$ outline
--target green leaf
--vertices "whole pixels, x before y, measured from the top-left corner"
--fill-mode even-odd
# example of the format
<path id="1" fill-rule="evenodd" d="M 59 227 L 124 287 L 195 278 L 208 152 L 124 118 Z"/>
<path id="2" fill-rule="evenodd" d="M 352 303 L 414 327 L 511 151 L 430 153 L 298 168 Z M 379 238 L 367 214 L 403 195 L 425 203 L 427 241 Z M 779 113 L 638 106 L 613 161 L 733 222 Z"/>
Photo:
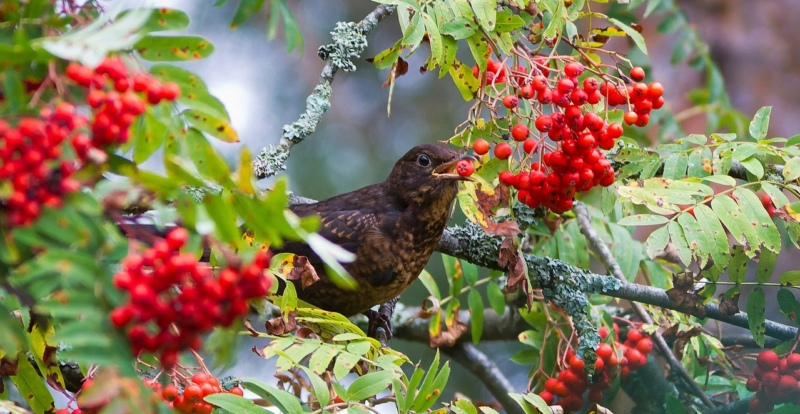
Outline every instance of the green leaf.
<path id="1" fill-rule="evenodd" d="M 444 23 L 441 28 L 441 33 L 451 36 L 456 40 L 460 40 L 468 38 L 475 34 L 478 30 L 473 21 L 462 17 L 459 17 L 451 21 Z"/>
<path id="2" fill-rule="evenodd" d="M 660 215 L 646 214 L 637 214 L 635 215 L 627 216 L 618 221 L 617 224 L 625 226 L 641 226 L 658 225 L 666 223 L 670 220 L 665 217 Z"/>
<path id="3" fill-rule="evenodd" d="M 150 156 L 162 146 L 166 139 L 167 135 L 167 126 L 160 121 L 152 112 L 154 108 L 150 108 L 133 126 L 131 132 L 134 148 L 133 159 L 135 163 L 140 164 L 147 160 Z"/>
<path id="4" fill-rule="evenodd" d="M 704 268 L 709 254 L 708 241 L 704 232 L 700 228 L 696 220 L 691 214 L 683 213 L 678 216 L 678 222 L 682 228 L 688 244 L 694 255 L 699 261 L 699 267 Z"/>
<path id="5" fill-rule="evenodd" d="M 755 230 L 750 224 L 740 208 L 733 199 L 727 196 L 715 196 L 711 203 L 711 207 L 716 215 L 728 230 L 733 238 L 742 245 L 747 247 L 746 253 L 750 257 L 754 257 L 759 248 L 760 242 Z"/>
<path id="6" fill-rule="evenodd" d="M 780 284 L 783 286 L 800 286 L 800 270 L 790 270 L 781 274 L 779 278 Z"/>
<path id="7" fill-rule="evenodd" d="M 2 94 L 7 105 L 8 110 L 13 113 L 18 111 L 26 104 L 25 93 L 22 80 L 18 71 L 13 69 L 9 69 L 4 72 L 3 71 Z"/>
<path id="8" fill-rule="evenodd" d="M 493 310 L 500 316 L 504 314 L 506 306 L 505 296 L 500 287 L 497 283 L 491 282 L 487 284 L 487 295 L 489 303 Z"/>
<path id="9" fill-rule="evenodd" d="M 785 181 L 793 181 L 800 178 L 800 157 L 793 157 L 788 160 L 784 166 L 783 175 Z"/>
<path id="10" fill-rule="evenodd" d="M 688 165 L 688 155 L 684 152 L 677 152 L 669 155 L 664 161 L 663 177 L 669 179 L 680 179 L 685 177 Z"/>
<path id="11" fill-rule="evenodd" d="M 313 394 L 321 406 L 327 406 L 330 400 L 330 393 L 326 383 L 320 376 L 307 367 L 301 365 L 300 367 L 305 373 L 309 379 L 312 385 Z"/>
<path id="12" fill-rule="evenodd" d="M 134 48 L 143 59 L 151 61 L 171 61 L 198 60 L 209 56 L 214 50 L 214 46 L 207 40 L 198 36 L 160 36 L 148 35 L 135 43 Z"/>
<path id="13" fill-rule="evenodd" d="M 149 20 L 152 9 L 140 9 L 132 10 L 110 24 L 107 24 L 111 17 L 110 14 L 102 14 L 90 24 L 74 32 L 55 38 L 44 38 L 36 44 L 55 56 L 65 60 L 78 61 L 87 66 L 96 67 L 110 52 L 130 49 L 141 37 L 139 32 Z"/>
<path id="14" fill-rule="evenodd" d="M 215 234 L 222 240 L 228 243 L 232 246 L 239 246 L 241 239 L 242 241 L 241 232 L 237 223 L 238 217 L 232 205 L 233 201 L 228 193 L 221 195 L 206 193 L 204 198 L 203 203 L 207 212 L 214 222 L 215 226 Z"/>
<path id="15" fill-rule="evenodd" d="M 238 5 L 233 18 L 230 24 L 230 29 L 236 29 L 253 15 L 261 10 L 264 0 L 241 0 Z"/>
<path id="16" fill-rule="evenodd" d="M 48 389 L 43 380 L 37 373 L 35 369 L 26 356 L 22 355 L 17 359 L 17 374 L 9 377 L 16 386 L 21 396 L 27 401 L 34 413 L 39 414 L 55 411 L 54 401 Z"/>
<path id="17" fill-rule="evenodd" d="M 646 55 L 648 54 L 645 41 L 641 34 L 637 31 L 631 27 L 624 23 L 614 18 L 607 19 L 613 24 L 618 27 L 626 33 L 633 41 L 640 50 Z"/>
<path id="18" fill-rule="evenodd" d="M 423 269 L 418 279 L 420 280 L 431 295 L 437 299 L 441 299 L 441 295 L 437 284 L 435 280 L 432 276 L 427 270 Z"/>
<path id="19" fill-rule="evenodd" d="M 449 69 L 449 73 L 464 100 L 469 101 L 473 99 L 474 95 L 480 87 L 480 82 L 473 74 L 471 69 L 467 67 L 460 62 L 456 61 Z"/>
<path id="20" fill-rule="evenodd" d="M 336 359 L 333 370 L 333 373 L 336 379 L 340 380 L 350 372 L 356 365 L 361 359 L 358 355 L 354 355 L 349 353 L 341 353 Z"/>
<path id="21" fill-rule="evenodd" d="M 764 168 L 761 162 L 755 157 L 751 157 L 741 161 L 741 163 L 749 173 L 753 174 L 756 178 L 760 180 L 764 175 Z"/>
<path id="22" fill-rule="evenodd" d="M 692 253 L 681 226 L 677 222 L 673 221 L 667 226 L 671 240 L 672 240 L 677 252 L 679 258 L 684 265 L 688 266 L 692 258 Z"/>
<path id="23" fill-rule="evenodd" d="M 142 32 L 149 32 L 173 30 L 177 31 L 185 29 L 190 24 L 190 18 L 186 13 L 180 10 L 168 8 L 151 8 L 151 13 L 149 18 L 142 28 Z M 130 11 L 126 10 L 119 14 L 115 19 L 119 19 Z"/>
<path id="24" fill-rule="evenodd" d="M 667 245 L 669 241 L 670 237 L 668 227 L 664 226 L 653 231 L 648 237 L 646 241 L 646 249 L 647 253 L 650 258 L 655 258 L 663 252 Z"/>
<path id="25" fill-rule="evenodd" d="M 728 270 L 728 276 L 731 281 L 737 284 L 744 282 L 746 277 L 748 264 L 748 259 L 743 250 L 742 246 L 734 246 L 732 249 L 732 256 Z"/>
<path id="26" fill-rule="evenodd" d="M 734 160 L 739 161 L 752 157 L 757 152 L 758 148 L 756 144 L 752 143 L 741 143 L 735 147 L 731 154 L 731 158 Z"/>
<path id="27" fill-rule="evenodd" d="M 234 186 L 233 182 L 230 177 L 230 169 L 228 165 L 211 145 L 205 137 L 195 129 L 188 129 L 186 136 L 186 143 L 189 156 L 195 164 L 197 171 L 205 177 L 223 185 Z"/>
<path id="28" fill-rule="evenodd" d="M 760 254 L 758 263 L 756 271 L 756 278 L 759 283 L 765 283 L 770 280 L 772 275 L 775 268 L 776 261 L 777 255 L 769 250 L 763 250 Z"/>
<path id="29" fill-rule="evenodd" d="M 26 341 L 25 332 L 21 320 L 16 317 L 9 308 L 7 308 L 4 302 L 11 302 L 10 297 L 2 298 L 4 292 L 0 292 L 0 355 L 15 355 L 20 351 L 26 349 Z"/>
<path id="30" fill-rule="evenodd" d="M 497 15 L 497 0 L 470 0 L 476 18 L 480 26 L 488 32 L 494 31 L 495 27 Z"/>
<path id="31" fill-rule="evenodd" d="M 480 293 L 474 288 L 470 290 L 468 297 L 468 305 L 471 317 L 471 334 L 473 343 L 477 344 L 480 340 L 483 328 L 483 323 L 484 305 Z"/>
<path id="32" fill-rule="evenodd" d="M 700 229 L 705 232 L 709 243 L 708 247 L 715 266 L 720 270 L 724 270 L 727 266 L 730 260 L 730 248 L 727 235 L 720 221 L 712 209 L 705 204 L 699 204 L 693 209 Z"/>
<path id="33" fill-rule="evenodd" d="M 213 404 L 215 406 L 232 413 L 253 414 L 265 414 L 271 412 L 264 408 L 256 405 L 252 400 L 234 394 L 226 393 L 218 393 L 208 395 L 203 398 L 206 402 Z"/>
<path id="34" fill-rule="evenodd" d="M 777 301 L 779 306 L 780 312 L 788 318 L 797 323 L 798 319 L 800 316 L 800 303 L 789 289 L 781 288 L 777 294 Z"/>
<path id="35" fill-rule="evenodd" d="M 748 131 L 751 137 L 757 140 L 763 139 L 767 136 L 767 132 L 769 125 L 771 111 L 772 107 L 770 106 L 766 106 L 761 108 L 757 111 L 749 125 Z"/>
<path id="36" fill-rule="evenodd" d="M 753 336 L 754 341 L 761 347 L 763 348 L 765 339 L 764 336 L 766 331 L 765 324 L 765 293 L 761 287 L 757 287 L 749 294 L 747 302 L 747 316 L 749 328 Z"/>
<path id="37" fill-rule="evenodd" d="M 221 141 L 231 143 L 239 142 L 238 135 L 231 125 L 228 119 L 220 118 L 208 113 L 195 109 L 187 109 L 180 114 L 187 120 L 187 122 L 199 130 L 221 140 Z"/>
<path id="38" fill-rule="evenodd" d="M 343 396 L 347 401 L 360 401 L 372 397 L 388 388 L 396 374 L 391 371 L 378 371 L 363 375 L 352 382 L 348 388 L 346 398 Z"/>
<path id="39" fill-rule="evenodd" d="M 755 229 L 762 244 L 768 249 L 777 254 L 781 248 L 781 237 L 772 219 L 766 211 L 758 196 L 752 190 L 741 188 L 734 189 L 734 194 L 737 198 L 742 210 L 749 221 L 749 225 Z"/>
<path id="40" fill-rule="evenodd" d="M 269 385 L 260 381 L 253 379 L 243 379 L 242 383 L 248 391 L 252 392 L 271 403 L 282 412 L 287 413 L 299 413 L 304 411 L 298 398 L 292 394 Z"/>

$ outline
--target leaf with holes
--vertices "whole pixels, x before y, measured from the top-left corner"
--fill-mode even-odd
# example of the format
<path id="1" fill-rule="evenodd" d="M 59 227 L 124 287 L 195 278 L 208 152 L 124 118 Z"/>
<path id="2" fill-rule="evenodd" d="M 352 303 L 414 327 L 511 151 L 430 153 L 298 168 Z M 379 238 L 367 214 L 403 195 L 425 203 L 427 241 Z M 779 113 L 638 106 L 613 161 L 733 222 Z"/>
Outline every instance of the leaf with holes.
<path id="1" fill-rule="evenodd" d="M 756 343 L 763 348 L 765 339 L 764 336 L 766 331 L 765 324 L 765 294 L 762 288 L 758 287 L 749 294 L 747 302 L 747 316 L 749 328 Z"/>
<path id="2" fill-rule="evenodd" d="M 195 109 L 189 109 L 181 112 L 187 122 L 199 130 L 225 142 L 232 143 L 239 142 L 239 136 L 233 128 L 228 120 L 216 117 L 208 113 Z"/>
<path id="3" fill-rule="evenodd" d="M 214 46 L 207 40 L 198 36 L 158 36 L 148 35 L 137 42 L 133 47 L 143 59 L 151 61 L 171 61 L 198 60 L 209 56 L 214 50 Z"/>

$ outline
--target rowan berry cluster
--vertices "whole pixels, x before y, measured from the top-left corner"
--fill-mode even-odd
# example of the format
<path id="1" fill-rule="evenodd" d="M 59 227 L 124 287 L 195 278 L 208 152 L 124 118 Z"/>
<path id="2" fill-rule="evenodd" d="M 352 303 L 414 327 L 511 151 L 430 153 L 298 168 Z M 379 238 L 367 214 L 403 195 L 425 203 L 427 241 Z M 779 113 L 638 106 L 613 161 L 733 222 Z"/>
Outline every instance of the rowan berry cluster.
<path id="1" fill-rule="evenodd" d="M 782 358 L 775 352 L 771 350 L 764 350 L 757 356 L 757 366 L 753 372 L 753 376 L 746 381 L 746 388 L 750 391 L 755 392 L 755 396 L 749 401 L 749 413 L 764 413 L 772 411 L 775 405 L 790 403 L 800 406 L 800 353 L 791 353 Z"/>
<path id="2" fill-rule="evenodd" d="M 604 390 L 608 388 L 616 376 L 627 377 L 630 371 L 639 369 L 646 364 L 647 355 L 652 351 L 653 345 L 652 339 L 637 329 L 629 330 L 625 343 L 619 343 L 619 327 L 614 323 L 615 335 L 615 346 L 603 341 L 597 348 L 596 353 L 598 357 L 595 363 L 595 374 L 590 385 L 585 369 L 585 361 L 574 354 L 570 349 L 566 352 L 565 359 L 569 367 L 560 372 L 557 377 L 548 378 L 544 384 L 544 390 L 538 394 L 548 405 L 558 404 L 567 412 L 572 412 L 580 410 L 584 403 L 583 395 L 588 389 L 587 400 L 593 403 L 599 403 L 602 399 Z M 605 339 L 609 335 L 607 328 L 601 326 L 599 330 L 601 338 Z"/>
<path id="3" fill-rule="evenodd" d="M 24 117 L 14 126 L 0 119 L 0 185 L 10 184 L 8 195 L 0 196 L 0 205 L 5 214 L 0 219 L 4 225 L 12 227 L 29 225 L 39 216 L 43 207 L 58 208 L 62 203 L 63 197 L 79 189 L 80 184 L 70 177 L 76 169 L 88 162 L 101 162 L 105 160 L 105 151 L 128 141 L 132 123 L 145 112 L 147 106 L 176 99 L 181 91 L 175 82 L 162 84 L 156 79 L 143 73 L 131 74 L 120 58 L 106 58 L 95 70 L 73 62 L 66 67 L 66 76 L 87 89 L 86 102 L 92 109 L 91 120 L 77 112 L 73 104 L 64 101 L 51 108 L 44 108 L 38 117 Z M 64 145 L 72 146 L 75 157 L 63 153 Z M 91 133 L 87 134 L 87 125 Z"/>
<path id="4" fill-rule="evenodd" d="M 165 239 L 160 240 L 141 254 L 131 254 L 123 260 L 124 269 L 115 274 L 113 281 L 116 287 L 128 292 L 129 302 L 119 306 L 111 312 L 110 319 L 115 327 L 125 329 L 135 355 L 143 351 L 158 353 L 163 368 L 170 370 L 176 365 L 179 351 L 187 348 L 198 349 L 201 345 L 201 335 L 218 325 L 227 327 L 248 312 L 247 300 L 264 296 L 268 292 L 271 282 L 264 274 L 264 270 L 269 266 L 270 254 L 259 251 L 249 265 L 230 264 L 215 276 L 207 264 L 200 264 L 194 254 L 179 252 L 189 237 L 188 231 L 182 228 L 175 228 L 168 233 Z"/>
<path id="5" fill-rule="evenodd" d="M 70 177 L 75 169 L 74 163 L 68 160 L 62 159 L 62 142 L 71 138 L 75 130 L 86 124 L 86 118 L 76 114 L 75 107 L 68 103 L 61 103 L 53 110 L 47 109 L 41 110 L 41 118 L 23 117 L 15 128 L 0 119 L 0 185 L 6 182 L 11 186 L 7 198 L 0 196 L 0 206 L 5 212 L 5 225 L 12 227 L 28 225 L 39 216 L 42 206 L 54 208 L 61 206 L 63 197 L 79 189 L 80 184 Z"/>
<path id="6" fill-rule="evenodd" d="M 500 63 L 489 60 L 485 74 L 479 78 L 486 84 L 508 83 L 504 90 L 511 92 L 502 97 L 502 104 L 508 109 L 510 142 L 499 142 L 494 145 L 493 153 L 496 158 L 507 159 L 516 153 L 521 165 L 518 172 L 504 171 L 500 176 L 500 182 L 516 188 L 518 200 L 533 208 L 544 206 L 557 213 L 562 213 L 572 208 L 574 195 L 580 191 L 586 191 L 598 185 L 609 186 L 614 183 L 614 170 L 602 151 L 611 149 L 624 132 L 620 123 L 609 123 L 601 113 L 615 106 L 627 105 L 629 109 L 622 118 L 629 125 L 644 126 L 648 124 L 650 112 L 664 105 L 663 86 L 657 82 L 646 84 L 641 82 L 644 78 L 644 71 L 637 67 L 630 71 L 630 84 L 609 82 L 609 76 L 587 71 L 581 62 L 566 60 L 560 69 L 551 68 L 555 61 L 564 61 L 537 56 L 530 61 L 531 70 L 519 64 L 510 70 Z M 486 139 L 481 138 L 472 142 L 474 152 L 480 156 L 489 153 L 492 146 Z M 523 100 L 530 106 L 530 110 L 520 111 Z M 473 74 L 480 75 L 474 66 Z M 604 101 L 603 109 L 596 108 Z"/>
<path id="7" fill-rule="evenodd" d="M 173 101 L 180 95 L 180 89 L 177 84 L 171 82 L 163 84 L 158 80 L 147 74 L 141 73 L 131 74 L 122 59 L 118 57 L 109 57 L 94 69 L 73 62 L 66 67 L 66 75 L 79 85 L 87 89 L 86 99 L 93 112 L 91 126 L 92 140 L 81 140 L 75 147 L 79 157 L 83 157 L 93 147 L 102 149 L 110 145 L 118 145 L 128 142 L 130 127 L 137 117 L 145 112 L 147 104 L 156 105 L 163 101 Z"/>
<path id="8" fill-rule="evenodd" d="M 204 401 L 204 397 L 211 394 L 226 393 L 242 396 L 244 389 L 240 386 L 234 386 L 227 390 L 221 387 L 220 381 L 212 375 L 201 372 L 193 375 L 190 380 L 177 380 L 175 377 L 170 384 L 163 386 L 158 382 L 151 379 L 145 380 L 145 384 L 149 387 L 165 401 L 172 408 L 179 413 L 192 414 L 210 414 L 215 406 Z"/>

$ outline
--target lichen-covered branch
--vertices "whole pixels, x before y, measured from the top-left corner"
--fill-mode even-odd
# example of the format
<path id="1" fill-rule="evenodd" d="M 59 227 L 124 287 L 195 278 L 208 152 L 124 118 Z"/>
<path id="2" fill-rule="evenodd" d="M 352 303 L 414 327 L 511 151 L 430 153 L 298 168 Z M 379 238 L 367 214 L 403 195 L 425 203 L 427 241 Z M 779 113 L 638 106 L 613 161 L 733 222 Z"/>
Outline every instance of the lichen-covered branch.
<path id="1" fill-rule="evenodd" d="M 602 276 L 555 259 L 530 255 L 524 255 L 532 280 L 550 277 L 550 273 L 560 273 L 570 277 L 558 277 L 567 284 L 567 290 L 574 286 L 584 292 L 602 293 L 609 296 L 680 311 L 670 300 L 664 290 L 652 287 L 630 283 L 624 284 L 610 276 Z M 497 262 L 500 239 L 486 234 L 476 225 L 469 223 L 464 226 L 454 226 L 446 229 L 437 249 L 441 253 L 447 254 L 490 269 L 504 270 Z M 716 304 L 705 304 L 706 317 L 744 328 L 749 329 L 746 313 L 742 312 L 732 315 L 724 315 Z M 766 321 L 766 335 L 786 341 L 793 339 L 797 333 L 798 329 L 770 321 Z M 553 265 L 554 272 L 541 271 Z M 561 293 L 556 297 L 563 298 L 565 294 Z"/>
<path id="2" fill-rule="evenodd" d="M 608 271 L 623 284 L 627 284 L 626 278 L 611 251 L 595 231 L 591 224 L 592 219 L 586 207 L 581 203 L 576 203 L 573 209 L 576 215 L 580 231 L 587 239 Z M 668 362 L 672 370 L 680 376 L 695 395 L 702 400 L 707 407 L 713 407 L 714 405 L 705 392 L 677 359 L 662 335 L 657 331 L 652 334 L 655 345 Z M 630 305 L 641 320 L 648 324 L 655 323 L 648 311 L 639 303 L 631 301 Z"/>
<path id="3" fill-rule="evenodd" d="M 473 344 L 466 342 L 462 342 L 454 347 L 443 350 L 468 370 L 486 386 L 489 391 L 498 401 L 506 412 L 510 414 L 524 414 L 523 410 L 509 394 L 514 391 L 513 386 L 500 369 L 488 356 L 479 350 Z"/>
<path id="4" fill-rule="evenodd" d="M 395 6 L 381 4 L 358 23 L 348 22 L 339 22 L 332 33 L 333 43 L 319 47 L 318 55 L 327 62 L 320 75 L 320 82 L 306 100 L 306 110 L 297 121 L 290 124 L 284 125 L 281 139 L 277 145 L 268 145 L 262 149 L 253 164 L 254 173 L 258 179 L 268 178 L 285 169 L 285 163 L 289 156 L 291 147 L 300 142 L 306 137 L 314 132 L 323 115 L 330 107 L 330 99 L 332 92 L 332 83 L 337 70 L 354 71 L 356 67 L 352 60 L 359 57 L 367 45 L 366 35 L 373 30 L 381 20 L 394 12 Z"/>

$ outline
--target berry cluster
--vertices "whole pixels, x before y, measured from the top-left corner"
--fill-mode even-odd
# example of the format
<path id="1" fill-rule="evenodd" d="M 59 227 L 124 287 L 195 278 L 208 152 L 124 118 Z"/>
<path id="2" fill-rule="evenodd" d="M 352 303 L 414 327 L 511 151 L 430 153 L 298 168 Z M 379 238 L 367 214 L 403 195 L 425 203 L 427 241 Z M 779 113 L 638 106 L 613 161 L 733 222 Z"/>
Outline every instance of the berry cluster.
<path id="1" fill-rule="evenodd" d="M 637 329 L 631 329 L 624 344 L 618 342 L 619 336 L 619 327 L 614 323 L 616 341 L 615 345 L 617 353 L 612 345 L 606 342 L 602 342 L 596 351 L 598 357 L 595 363 L 595 375 L 590 385 L 585 369 L 585 361 L 572 353 L 569 349 L 565 355 L 568 368 L 560 372 L 557 377 L 547 379 L 544 384 L 544 390 L 538 394 L 548 405 L 556 404 L 561 406 L 565 412 L 573 412 L 581 409 L 584 403 L 583 393 L 588 390 L 587 399 L 593 403 L 599 403 L 602 399 L 604 390 L 609 387 L 613 379 L 617 374 L 624 378 L 628 375 L 631 370 L 637 370 L 645 365 L 648 354 L 652 351 L 653 343 L 649 337 Z M 608 331 L 604 326 L 599 329 L 601 338 L 605 339 L 608 335 Z M 618 353 L 624 356 L 619 357 Z"/>
<path id="2" fill-rule="evenodd" d="M 173 101 L 180 95 L 180 89 L 177 84 L 171 82 L 163 84 L 155 78 L 143 73 L 131 74 L 122 59 L 118 57 L 107 58 L 94 69 L 73 62 L 66 67 L 66 75 L 72 80 L 88 90 L 86 97 L 87 102 L 94 112 L 91 124 L 92 140 L 83 140 L 74 145 L 79 157 L 83 157 L 92 148 L 104 148 L 111 145 L 118 145 L 127 142 L 129 138 L 129 129 L 136 118 L 145 112 L 147 104 L 156 105 L 163 101 Z"/>
<path id="3" fill-rule="evenodd" d="M 215 406 L 203 400 L 205 396 L 213 394 L 226 393 L 243 396 L 243 389 L 239 386 L 230 387 L 230 390 L 226 390 L 221 387 L 219 380 L 212 375 L 201 372 L 193 375 L 189 381 L 184 381 L 182 389 L 173 382 L 163 387 L 159 382 L 152 380 L 145 380 L 145 384 L 156 392 L 172 408 L 179 413 L 192 414 L 210 414 Z"/>
<path id="4" fill-rule="evenodd" d="M 188 347 L 196 349 L 201 346 L 201 335 L 218 325 L 228 326 L 248 312 L 247 301 L 265 295 L 270 288 L 270 280 L 264 274 L 264 269 L 269 267 L 270 253 L 258 252 L 250 265 L 240 266 L 232 264 L 220 271 L 216 277 L 208 266 L 200 263 L 193 254 L 180 252 L 190 234 L 183 228 L 175 228 L 141 255 L 131 254 L 122 261 L 124 268 L 113 277 L 115 286 L 129 293 L 129 302 L 114 309 L 109 317 L 116 328 L 127 328 L 127 334 L 135 355 L 143 351 L 158 352 L 162 366 L 169 371 L 177 362 L 178 352 Z"/>
<path id="5" fill-rule="evenodd" d="M 86 118 L 76 114 L 75 107 L 68 103 L 61 103 L 53 110 L 47 109 L 41 110 L 41 118 L 23 117 L 15 128 L 0 119 L 0 184 L 6 181 L 10 184 L 10 191 L 7 198 L 0 196 L 0 207 L 5 210 L 7 223 L 11 227 L 28 225 L 39 216 L 42 206 L 56 208 L 60 206 L 64 196 L 79 189 L 79 183 L 70 177 L 75 169 L 74 164 L 67 160 L 62 160 L 62 143 L 74 135 L 75 130 L 86 124 Z"/>
<path id="6" fill-rule="evenodd" d="M 781 359 L 777 353 L 771 350 L 764 350 L 757 356 L 757 366 L 753 372 L 753 376 L 746 381 L 746 388 L 757 394 L 749 401 L 749 413 L 764 413 L 772 411 L 775 405 L 789 403 L 800 406 L 800 354 L 792 353 Z"/>
<path id="7" fill-rule="evenodd" d="M 533 208 L 544 206 L 557 213 L 562 213 L 572 208 L 573 198 L 578 191 L 586 191 L 598 185 L 608 186 L 614 183 L 614 168 L 601 150 L 609 150 L 623 133 L 623 127 L 617 123 L 608 123 L 595 107 L 605 99 L 605 108 L 627 105 L 630 110 L 624 115 L 624 122 L 630 125 L 643 126 L 648 125 L 650 112 L 664 105 L 662 84 L 655 82 L 648 84 L 642 83 L 644 71 L 637 67 L 631 71 L 631 85 L 612 83 L 607 75 L 586 70 L 581 63 L 567 59 L 560 70 L 551 69 L 551 63 L 556 61 L 537 55 L 530 61 L 532 69 L 519 65 L 510 70 L 498 62 L 489 61 L 482 81 L 488 84 L 507 82 L 511 92 L 502 97 L 502 104 L 508 109 L 510 125 L 508 133 L 514 142 L 499 142 L 494 146 L 493 155 L 500 159 L 509 159 L 516 151 L 522 164 L 517 174 L 507 170 L 500 174 L 500 181 L 518 190 L 517 199 Z M 475 153 L 482 156 L 490 152 L 491 145 L 486 139 L 477 139 L 471 144 Z M 531 115 L 520 109 L 523 101 L 528 103 Z M 472 71 L 478 76 L 478 70 L 475 66 Z"/>

